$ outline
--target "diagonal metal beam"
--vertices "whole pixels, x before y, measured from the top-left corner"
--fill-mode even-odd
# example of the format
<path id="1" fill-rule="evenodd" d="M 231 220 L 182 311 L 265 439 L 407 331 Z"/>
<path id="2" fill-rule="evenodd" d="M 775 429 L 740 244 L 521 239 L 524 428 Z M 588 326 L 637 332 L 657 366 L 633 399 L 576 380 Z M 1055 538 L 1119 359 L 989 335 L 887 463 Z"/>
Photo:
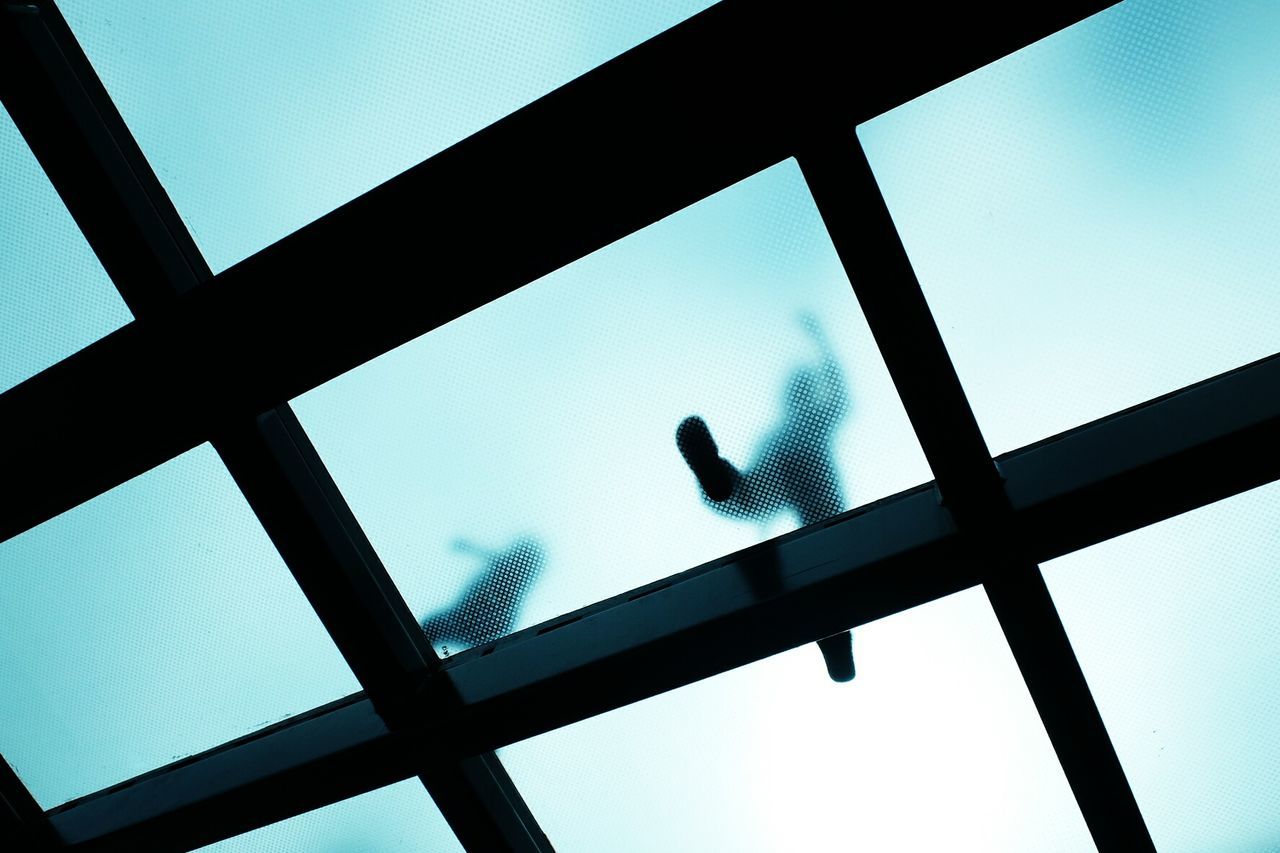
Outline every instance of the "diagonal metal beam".
<path id="1" fill-rule="evenodd" d="M 989 560 L 981 578 L 989 598 L 1097 846 L 1102 851 L 1154 850 L 1147 828 L 1039 568 L 1022 542 L 1010 503 L 864 153 L 853 130 L 829 133 L 800 157 L 801 166 L 946 503 L 964 532 L 976 538 Z"/>
<path id="2" fill-rule="evenodd" d="M 0 465 L 11 487 L 0 495 L 0 539 L 7 538 L 209 439 L 223 422 L 247 419 L 790 155 L 818 124 L 861 121 L 1112 4 L 1104 0 L 1067 0 L 1029 5 L 1011 0 L 927 7 L 912 2 L 861 6 L 806 0 L 781 6 L 764 0 L 727 0 L 559 89 L 291 235 L 172 302 L 157 314 L 130 324 L 0 396 L 0 418 L 13 438 L 0 446 Z"/>
<path id="3" fill-rule="evenodd" d="M 182 294 L 211 279 L 212 274 L 61 15 L 51 2 L 38 2 L 0 9 L 0 37 L 5 45 L 3 98 L 9 111 L 134 314 L 143 320 L 160 314 Z M 211 438 L 221 457 L 368 695 L 391 725 L 403 725 L 417 684 L 439 662 L 289 406 L 283 405 L 254 419 L 227 420 Z M 420 760 L 421 777 L 456 833 L 469 849 L 548 850 L 549 844 L 495 755 L 458 758 L 423 755 Z"/>
<path id="4" fill-rule="evenodd" d="M 146 849 L 156 837 L 204 841 L 287 817 L 413 775 L 414 756 L 429 750 L 476 751 L 496 748 L 818 639 L 842 627 L 864 624 L 979 583 L 988 563 L 959 532 L 950 513 L 927 485 L 842 515 L 825 528 L 809 528 L 525 630 L 493 645 L 450 658 L 424 691 L 452 690 L 462 701 L 448 716 L 424 714 L 417 727 L 393 733 L 360 695 L 52 810 L 49 818 L 60 837 L 84 850 Z M 1013 507 L 1010 525 L 1023 531 L 1025 545 L 1036 560 L 1046 560 L 1280 478 L 1280 455 L 1273 451 L 1280 425 L 1280 355 L 1000 457 Z M 743 575 L 780 570 L 778 593 L 757 599 Z"/>

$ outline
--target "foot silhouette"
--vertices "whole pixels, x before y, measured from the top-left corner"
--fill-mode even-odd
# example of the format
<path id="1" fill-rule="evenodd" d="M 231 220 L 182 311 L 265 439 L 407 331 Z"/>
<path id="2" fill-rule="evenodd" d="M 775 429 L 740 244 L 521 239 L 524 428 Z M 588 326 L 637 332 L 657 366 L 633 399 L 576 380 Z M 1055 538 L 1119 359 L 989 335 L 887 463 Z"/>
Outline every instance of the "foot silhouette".
<path id="1" fill-rule="evenodd" d="M 849 630 L 819 640 L 818 645 L 823 655 L 829 675 L 834 682 L 847 682 L 853 680 L 855 673 L 854 663 L 852 653 L 852 638 Z"/>
<path id="2" fill-rule="evenodd" d="M 694 474 L 707 497 L 713 501 L 719 502 L 727 500 L 732 494 L 734 486 L 733 468 L 719 456 L 717 446 L 705 422 L 700 416 L 689 416 L 679 425 L 676 437 L 678 449 Z"/>

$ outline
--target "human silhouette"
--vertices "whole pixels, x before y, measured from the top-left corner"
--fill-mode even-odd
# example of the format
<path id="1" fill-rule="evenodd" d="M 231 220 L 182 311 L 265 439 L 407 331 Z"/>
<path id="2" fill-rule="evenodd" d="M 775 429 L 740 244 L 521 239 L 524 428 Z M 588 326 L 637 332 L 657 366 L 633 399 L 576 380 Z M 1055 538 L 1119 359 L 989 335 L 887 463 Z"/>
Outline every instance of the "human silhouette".
<path id="1" fill-rule="evenodd" d="M 700 484 L 704 502 L 720 514 L 737 519 L 764 522 L 785 511 L 792 511 L 801 525 L 809 525 L 841 512 L 845 507 L 833 456 L 833 436 L 848 410 L 848 398 L 844 377 L 826 336 L 814 315 L 804 314 L 800 324 L 816 346 L 818 359 L 795 370 L 785 386 L 782 420 L 765 437 L 753 461 L 742 472 L 721 456 L 705 420 L 696 415 L 685 418 L 676 430 L 677 447 Z M 852 633 L 845 631 L 818 641 L 831 679 L 839 682 L 853 680 Z"/>
<path id="2" fill-rule="evenodd" d="M 469 647 L 482 645 L 506 635 L 515 628 L 523 602 L 545 566 L 545 551 L 537 539 L 522 535 L 504 549 L 494 550 L 484 548 L 466 540 L 455 540 L 454 550 L 479 558 L 484 564 L 483 570 L 448 607 L 424 618 L 421 626 L 429 641 L 447 654 L 449 642 Z"/>

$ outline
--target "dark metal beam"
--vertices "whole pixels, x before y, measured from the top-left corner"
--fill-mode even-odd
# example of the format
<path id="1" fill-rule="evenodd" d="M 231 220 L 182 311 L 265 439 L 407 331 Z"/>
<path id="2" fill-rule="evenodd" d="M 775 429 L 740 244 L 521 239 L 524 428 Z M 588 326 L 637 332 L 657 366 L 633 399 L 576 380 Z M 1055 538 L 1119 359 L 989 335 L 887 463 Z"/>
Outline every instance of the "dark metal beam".
<path id="1" fill-rule="evenodd" d="M 1280 427 L 1274 399 L 1280 388 L 1280 358 L 1279 354 L 1264 359 L 1000 457 L 996 460 L 1030 558 L 1043 561 L 1253 488 L 1280 478 Z"/>
<path id="2" fill-rule="evenodd" d="M 52 810 L 49 818 L 61 841 L 77 850 L 187 850 L 413 776 L 420 751 L 410 737 L 392 734 L 371 702 L 361 696 L 331 704 L 278 725 Z"/>
<path id="3" fill-rule="evenodd" d="M 212 275 L 125 124 L 59 12 L 51 2 L 0 2 L 0 99 L 135 316 L 139 304 L 154 306 L 171 300 L 174 288 L 187 291 Z"/>
<path id="4" fill-rule="evenodd" d="M 0 539 L 7 538 L 209 439 L 224 423 L 251 418 L 357 365 L 789 156 L 818 125 L 858 122 L 1111 4 L 1102 0 L 1065 0 L 1050 4 L 995 2 L 922 8 L 906 3 L 853 8 L 837 2 L 729 0 L 660 35 L 430 159 L 190 291 L 151 317 L 132 323 L 0 396 L 0 418 L 12 437 L 0 447 L 0 465 L 10 486 L 0 497 Z"/>
<path id="5" fill-rule="evenodd" d="M 964 532 L 978 541 L 987 564 L 981 575 L 984 587 L 1098 849 L 1105 851 L 1154 850 L 1147 828 L 1039 568 L 1026 549 L 1010 503 L 870 167 L 853 130 L 828 133 L 799 157 L 802 169 L 946 503 Z"/>
<path id="6" fill-rule="evenodd" d="M 63 838 L 91 849 L 112 849 L 94 840 L 125 838 L 142 848 L 153 837 L 203 838 L 244 803 L 258 825 L 370 789 L 413 773 L 413 757 L 429 750 L 477 751 L 496 748 L 809 642 L 837 630 L 887 616 L 979 583 L 988 564 L 959 533 L 949 512 L 926 485 L 839 517 L 825 528 L 810 528 L 635 590 L 449 659 L 425 689 L 424 701 L 446 689 L 462 698 L 453 711 L 424 712 L 417 728 L 393 735 L 360 697 L 276 727 L 51 811 L 51 823 Z M 1280 455 L 1273 450 L 1280 427 L 1280 355 L 1001 457 L 1016 526 L 1036 559 L 1046 560 L 1280 477 Z M 776 593 L 758 599 L 745 576 L 777 571 Z M 1223 400 L 1250 401 L 1240 408 L 1219 405 Z M 294 731 L 312 718 L 318 721 L 310 731 Z"/>
<path id="7" fill-rule="evenodd" d="M 2 95 L 21 131 L 137 318 L 158 315 L 180 295 L 213 276 L 57 8 L 47 1 L 0 9 L 0 38 L 7 47 Z M 283 405 L 256 418 L 227 423 L 211 437 L 213 444 L 360 682 L 386 720 L 402 725 L 417 685 L 438 660 L 289 406 Z M 469 849 L 549 850 L 545 837 L 493 754 L 462 759 L 425 757 L 418 770 L 451 826 Z"/>
<path id="8" fill-rule="evenodd" d="M 366 691 L 394 731 L 419 725 L 422 700 L 416 689 L 440 662 L 290 407 L 285 405 L 258 418 L 251 428 L 225 431 L 214 443 L 269 534 Z M 418 774 L 465 847 L 470 850 L 550 851 L 548 840 L 494 754 L 457 758 L 451 751 L 421 752 Z M 447 691 L 432 695 L 430 701 L 443 706 L 456 706 L 458 697 Z"/>
<path id="9" fill-rule="evenodd" d="M 42 810 L 20 779 L 5 760 L 0 755 L 0 848 L 7 850 L 30 851 L 60 850 L 61 846 Z"/>

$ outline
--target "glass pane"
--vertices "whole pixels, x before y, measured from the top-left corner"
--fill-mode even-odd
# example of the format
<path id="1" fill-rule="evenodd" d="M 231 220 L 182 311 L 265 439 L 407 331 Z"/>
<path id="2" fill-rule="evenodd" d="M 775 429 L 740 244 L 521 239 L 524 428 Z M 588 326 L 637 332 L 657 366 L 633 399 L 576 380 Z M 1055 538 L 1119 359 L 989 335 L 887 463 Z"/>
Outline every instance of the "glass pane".
<path id="1" fill-rule="evenodd" d="M 503 749 L 502 761 L 559 850 L 909 851 L 932 850 L 1082 851 L 1095 848 L 983 591 L 976 588 L 857 629 L 859 676 L 851 685 L 833 685 L 826 680 L 816 651 L 802 648 Z"/>
<path id="2" fill-rule="evenodd" d="M 1280 4 L 1255 0 L 1127 0 L 1107 11 L 861 126 L 860 137 L 992 451 L 1005 452 L 1280 350 L 1280 239 L 1280 169 L 1275 165 L 1280 131 Z"/>
<path id="3" fill-rule="evenodd" d="M 1269 850 L 1280 848 L 1280 813 L 1275 806 L 1275 792 L 1280 789 L 1280 654 L 1280 583 L 1275 570 L 1280 554 L 1277 520 L 1280 516 L 1280 484 L 1273 484 L 1046 563 L 1045 577 L 1158 850 L 1164 851 Z"/>
<path id="4" fill-rule="evenodd" d="M 418 779 L 408 780 L 356 797 L 199 849 L 205 853 L 296 853 L 301 850 L 316 853 L 376 853 L 459 851 L 463 849 Z"/>
<path id="5" fill-rule="evenodd" d="M 406 599 L 419 617 L 453 632 L 432 635 L 441 653 L 452 652 L 691 567 L 795 528 L 801 517 L 779 492 L 804 491 L 811 517 L 858 505 L 931 479 L 924 459 L 797 166 L 786 161 L 323 385 L 295 401 L 295 409 Z M 677 427 L 689 416 L 701 415 L 722 455 L 741 469 L 750 487 L 713 511 L 676 444 Z M 788 393 L 804 397 L 807 381 L 824 409 L 810 418 Z M 848 387 L 848 405 L 841 407 L 832 380 L 838 370 Z"/>
<path id="6" fill-rule="evenodd" d="M 711 5 L 711 0 L 662 0 L 640 3 L 601 3 L 596 0 L 447 0 L 364 3 L 304 0 L 267 4 L 254 0 L 187 4 L 161 0 L 60 0 L 59 6 L 214 270 L 221 270 L 620 53 Z"/>
<path id="7" fill-rule="evenodd" d="M 5 688 L 5 702 L 0 705 L 0 750 L 46 809 L 356 691 L 359 687 L 215 452 L 205 444 L 101 496 L 0 545 L 0 575 L 6 580 L 0 599 L 0 682 Z"/>
<path id="8" fill-rule="evenodd" d="M 128 309 L 7 112 L 0 107 L 0 269 L 0 393 L 8 389 L 132 320 Z"/>

